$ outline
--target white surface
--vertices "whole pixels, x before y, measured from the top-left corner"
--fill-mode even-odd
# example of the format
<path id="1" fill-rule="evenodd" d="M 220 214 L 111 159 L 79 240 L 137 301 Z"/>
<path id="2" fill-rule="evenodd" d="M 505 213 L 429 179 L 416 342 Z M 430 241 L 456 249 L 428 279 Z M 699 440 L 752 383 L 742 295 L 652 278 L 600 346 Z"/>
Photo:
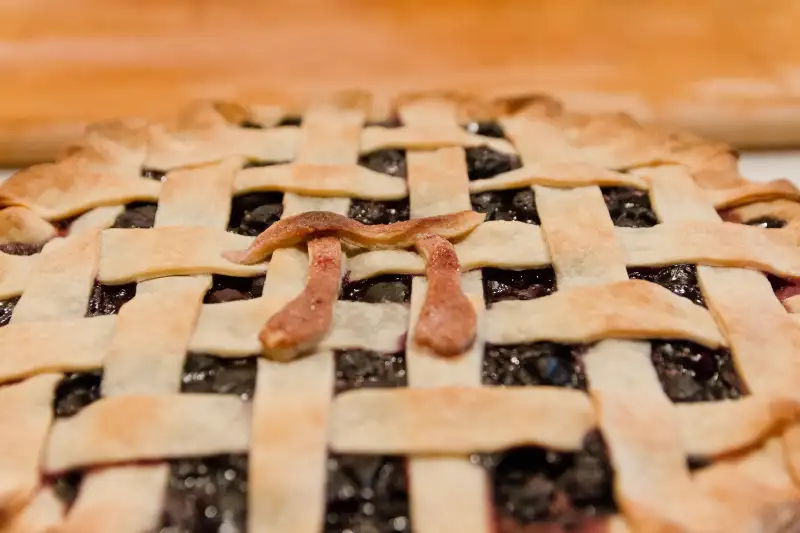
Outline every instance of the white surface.
<path id="1" fill-rule="evenodd" d="M 783 151 L 743 152 L 740 159 L 740 169 L 743 176 L 754 181 L 767 181 L 778 178 L 789 178 L 800 187 L 800 150 Z M 0 169 L 0 182 L 12 174 L 14 170 L 6 170 Z"/>

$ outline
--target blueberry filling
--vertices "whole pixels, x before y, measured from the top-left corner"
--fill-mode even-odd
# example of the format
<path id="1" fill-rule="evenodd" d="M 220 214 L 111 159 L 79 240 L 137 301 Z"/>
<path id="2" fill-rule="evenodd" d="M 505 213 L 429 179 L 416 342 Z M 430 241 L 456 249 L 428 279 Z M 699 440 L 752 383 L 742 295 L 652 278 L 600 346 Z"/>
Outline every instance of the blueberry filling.
<path id="1" fill-rule="evenodd" d="M 244 454 L 234 454 L 173 460 L 169 461 L 171 471 L 162 518 L 161 533 L 245 533 L 247 518 L 248 456 Z"/>
<path id="2" fill-rule="evenodd" d="M 102 370 L 88 372 L 79 372 L 67 373 L 61 380 L 56 388 L 53 404 L 54 415 L 58 418 L 72 417 L 85 407 L 100 399 L 102 375 Z"/>
<path id="3" fill-rule="evenodd" d="M 264 128 L 261 124 L 248 120 L 244 120 L 238 124 L 239 127 L 247 129 L 264 129 Z"/>
<path id="4" fill-rule="evenodd" d="M 704 456 L 695 456 L 691 455 L 687 457 L 687 466 L 689 470 L 693 472 L 699 470 L 706 468 L 712 465 L 714 461 Z"/>
<path id="5" fill-rule="evenodd" d="M 744 222 L 744 224 L 764 228 L 777 229 L 782 228 L 787 225 L 787 221 L 780 219 L 772 217 L 760 217 L 758 218 L 752 219 Z"/>
<path id="6" fill-rule="evenodd" d="M 373 171 L 400 178 L 406 178 L 407 174 L 406 151 L 399 149 L 382 149 L 361 155 L 358 160 L 358 164 Z"/>
<path id="7" fill-rule="evenodd" d="M 10 322 L 12 315 L 14 309 L 19 300 L 19 297 L 15 297 L 7 300 L 0 301 L 0 326 L 5 326 Z"/>
<path id="8" fill-rule="evenodd" d="M 359 200 L 355 199 L 351 201 L 351 205 L 348 213 L 348 217 L 367 225 L 382 224 L 389 224 L 402 221 L 409 220 L 410 213 L 409 200 L 405 199 L 393 201 L 377 201 Z"/>
<path id="9" fill-rule="evenodd" d="M 723 349 L 713 350 L 688 341 L 651 341 L 651 359 L 663 388 L 668 397 L 674 402 L 695 402 L 737 399 L 746 394 L 746 389 L 736 371 L 733 359 L 729 351 Z"/>
<path id="10" fill-rule="evenodd" d="M 218 357 L 206 354 L 191 353 L 187 356 L 184 366 L 182 380 L 181 393 L 206 393 L 233 394 L 237 395 L 243 400 L 250 400 L 253 396 L 256 384 L 257 364 L 256 357 L 230 358 Z"/>
<path id="11" fill-rule="evenodd" d="M 487 214 L 486 220 L 517 221 L 533 224 L 541 224 L 535 202 L 534 190 L 527 188 L 521 188 L 501 191 L 490 191 L 471 194 L 471 202 L 473 210 Z"/>
<path id="12" fill-rule="evenodd" d="M 478 146 L 465 149 L 469 180 L 477 180 L 490 178 L 502 173 L 508 172 L 521 167 L 520 159 L 515 155 L 502 153 L 487 146 Z"/>
<path id="13" fill-rule="evenodd" d="M 279 220 L 283 210 L 283 194 L 278 192 L 256 192 L 234 197 L 232 202 L 231 215 L 228 227 L 228 231 L 242 235 L 251 236 L 256 236 Z"/>
<path id="14" fill-rule="evenodd" d="M 65 504 L 67 508 L 71 507 L 77 497 L 80 486 L 83 479 L 83 472 L 79 471 L 72 471 L 52 478 L 52 487 L 57 497 Z"/>
<path id="15" fill-rule="evenodd" d="M 291 161 L 276 161 L 254 160 L 249 160 L 244 164 L 243 169 L 262 167 L 266 167 L 278 165 L 287 164 Z"/>
<path id="16" fill-rule="evenodd" d="M 513 532 L 529 524 L 546 523 L 561 526 L 556 531 L 589 531 L 591 524 L 617 512 L 612 489 L 614 475 L 608 457 L 606 446 L 598 431 L 592 431 L 585 438 L 582 448 L 575 452 L 560 452 L 538 447 L 515 448 L 500 454 L 484 455 L 476 459 L 489 468 L 493 475 L 493 500 L 498 532 Z"/>
<path id="17" fill-rule="evenodd" d="M 141 177 L 145 178 L 163 182 L 166 177 L 167 171 L 154 169 L 150 168 L 141 168 Z"/>
<path id="18" fill-rule="evenodd" d="M 782 302 L 786 299 L 800 294 L 800 279 L 795 278 L 793 279 L 784 279 L 768 274 L 767 273 L 767 278 L 777 298 Z"/>
<path id="19" fill-rule="evenodd" d="M 476 122 L 471 122 L 465 125 L 465 129 L 470 133 L 488 137 L 504 139 L 506 138 L 503 128 L 499 123 L 492 121 L 478 121 Z"/>
<path id="20" fill-rule="evenodd" d="M 357 281 L 350 281 L 346 280 L 342 287 L 341 300 L 356 301 L 371 303 L 406 303 L 410 301 L 411 283 L 411 275 L 383 275 L 368 279 Z"/>
<path id="21" fill-rule="evenodd" d="M 484 350 L 482 380 L 484 385 L 519 386 L 555 386 L 583 390 L 587 390 L 587 382 L 581 358 L 586 349 L 586 345 L 568 345 L 549 342 L 537 342 L 528 344 L 508 345 L 500 345 L 486 344 Z"/>
<path id="22" fill-rule="evenodd" d="M 382 120 L 369 121 L 363 125 L 366 127 L 380 127 L 389 129 L 393 129 L 397 128 L 402 127 L 402 123 L 398 116 L 394 115 Z"/>
<path id="23" fill-rule="evenodd" d="M 637 228 L 654 226 L 659 222 L 651 206 L 648 191 L 622 187 L 602 188 L 603 197 L 613 222 L 615 226 Z"/>
<path id="24" fill-rule="evenodd" d="M 335 393 L 339 393 L 349 390 L 364 387 L 399 387 L 406 386 L 405 352 L 391 353 L 380 353 L 375 351 L 359 349 L 336 350 L 335 355 L 336 368 L 335 373 Z"/>
<path id="25" fill-rule="evenodd" d="M 400 457 L 330 454 L 327 463 L 328 478 L 327 489 L 327 502 L 324 532 L 329 533 L 340 533 L 345 531 L 379 533 L 408 533 L 411 529 L 408 499 L 408 486 L 405 461 Z"/>
<path id="26" fill-rule="evenodd" d="M 18 243 L 8 243 L 6 244 L 0 244 L 0 251 L 7 254 L 21 256 L 31 256 L 40 253 L 45 244 L 45 243 L 32 244 Z"/>
<path id="27" fill-rule="evenodd" d="M 116 218 L 112 228 L 123 228 L 127 229 L 136 228 L 153 228 L 158 204 L 146 202 L 134 202 L 125 206 L 125 210 Z"/>
<path id="28" fill-rule="evenodd" d="M 118 314 L 122 306 L 133 298 L 136 293 L 136 283 L 132 283 L 120 285 L 101 285 L 99 282 L 95 281 L 88 303 L 86 316 L 90 317 L 104 315 Z"/>
<path id="29" fill-rule="evenodd" d="M 666 288 L 675 294 L 686 298 L 698 305 L 705 307 L 705 302 L 697 280 L 697 270 L 695 265 L 691 264 L 679 264 L 665 267 L 640 267 L 628 269 L 628 276 L 632 279 L 638 279 L 653 282 Z"/>
<path id="30" fill-rule="evenodd" d="M 523 270 L 507 270 L 495 268 L 482 268 L 482 274 L 484 297 L 487 307 L 497 302 L 505 300 L 529 300 L 549 295 L 556 290 L 556 284 L 555 271 L 550 267 L 537 269 Z"/>
<path id="31" fill-rule="evenodd" d="M 302 117 L 298 115 L 289 115 L 283 117 L 276 125 L 276 127 L 293 126 L 302 126 Z"/>
<path id="32" fill-rule="evenodd" d="M 212 304 L 251 299 L 260 297 L 263 292 L 265 277 L 264 275 L 252 278 L 247 278 L 218 275 L 213 275 L 212 287 L 207 293 L 204 299 L 204 303 Z"/>

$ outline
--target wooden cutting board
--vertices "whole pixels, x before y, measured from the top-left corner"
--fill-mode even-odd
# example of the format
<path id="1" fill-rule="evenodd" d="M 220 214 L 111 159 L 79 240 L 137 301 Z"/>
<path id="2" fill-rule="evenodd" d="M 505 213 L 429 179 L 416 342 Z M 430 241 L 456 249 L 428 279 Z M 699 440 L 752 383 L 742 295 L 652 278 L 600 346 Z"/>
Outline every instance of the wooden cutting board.
<path id="1" fill-rule="evenodd" d="M 78 136 L 86 122 L 123 115 L 140 115 L 160 119 L 194 98 L 239 98 L 249 100 L 280 100 L 291 94 L 303 97 L 342 88 L 366 88 L 383 98 L 400 91 L 451 88 L 494 96 L 548 90 L 583 110 L 626 110 L 647 121 L 689 128 L 748 147 L 800 145 L 800 33 L 794 26 L 800 19 L 800 2 L 788 0 L 735 1 L 665 0 L 459 0 L 287 0 L 279 1 L 144 0 L 2 0 L 0 8 L 0 163 L 17 164 L 49 158 L 60 145 Z"/>

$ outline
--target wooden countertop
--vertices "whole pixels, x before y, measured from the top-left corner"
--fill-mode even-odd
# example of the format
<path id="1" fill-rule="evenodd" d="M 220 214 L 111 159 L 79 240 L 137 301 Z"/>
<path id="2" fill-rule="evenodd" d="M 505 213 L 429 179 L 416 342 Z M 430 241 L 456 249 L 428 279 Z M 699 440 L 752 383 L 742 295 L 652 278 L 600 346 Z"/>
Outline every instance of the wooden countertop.
<path id="1" fill-rule="evenodd" d="M 589 110 L 626 110 L 644 120 L 690 128 L 744 146 L 800 145 L 800 34 L 793 26 L 800 18 L 800 3 L 794 1 L 540 0 L 450 1 L 286 0 L 282 2 L 171 0 L 16 0 L 0 4 L 0 112 L 0 163 L 19 164 L 51 157 L 56 148 L 79 134 L 86 122 L 125 114 L 164 118 L 191 99 L 212 97 L 272 101 L 354 87 L 372 90 L 381 98 L 403 91 L 450 88 L 490 95 L 548 91 L 565 99 L 570 105 Z"/>

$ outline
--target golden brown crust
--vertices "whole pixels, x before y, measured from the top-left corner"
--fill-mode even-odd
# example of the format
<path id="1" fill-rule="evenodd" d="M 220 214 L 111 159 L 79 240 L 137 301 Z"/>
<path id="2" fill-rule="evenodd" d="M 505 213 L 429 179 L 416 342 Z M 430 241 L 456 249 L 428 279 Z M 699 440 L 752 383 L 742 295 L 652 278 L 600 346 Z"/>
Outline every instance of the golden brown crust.
<path id="1" fill-rule="evenodd" d="M 423 306 L 420 312 L 415 332 L 415 341 L 422 346 L 426 346 L 439 355 L 452 356 L 465 352 L 474 340 L 477 320 L 474 308 L 462 289 L 460 275 L 461 271 L 455 251 L 451 243 L 441 236 L 432 234 L 423 234 L 418 237 L 415 244 L 417 249 L 426 261 L 426 276 L 428 280 L 428 288 Z"/>
<path id="2" fill-rule="evenodd" d="M 455 214 L 430 217 L 389 224 L 366 225 L 342 215 L 322 211 L 305 213 L 282 219 L 260 234 L 245 251 L 227 251 L 222 255 L 231 262 L 247 265 L 251 265 L 262 261 L 271 255 L 275 250 L 296 245 L 314 235 L 322 233 L 335 233 L 339 239 L 349 244 L 367 248 L 411 248 L 421 234 L 434 233 L 448 239 L 452 239 L 465 235 L 484 220 L 485 215 L 471 211 L 465 211 Z"/>
<path id="3" fill-rule="evenodd" d="M 687 134 L 643 127 L 623 114 L 586 115 L 570 112 L 543 95 L 486 103 L 471 97 L 444 93 L 412 95 L 394 103 L 402 127 L 364 126 L 369 111 L 367 95 L 355 91 L 323 101 L 304 114 L 302 126 L 275 126 L 287 110 L 223 102 L 201 103 L 180 116 L 175 128 L 124 120 L 100 124 L 52 165 L 26 170 L 0 187 L 7 209 L 0 213 L 0 238 L 47 240 L 53 227 L 48 221 L 81 214 L 65 239 L 55 239 L 38 258 L 0 255 L 0 286 L 3 298 L 23 294 L 10 326 L 0 329 L 0 336 L 20 347 L 0 367 L 0 382 L 22 379 L 25 386 L 49 373 L 104 368 L 103 401 L 54 427 L 45 467 L 56 469 L 251 449 L 249 531 L 316 531 L 323 518 L 326 445 L 343 451 L 413 454 L 409 461 L 411 510 L 417 530 L 488 530 L 487 475 L 466 459 L 468 453 L 530 443 L 575 449 L 585 429 L 598 425 L 609 446 L 621 516 L 605 524 L 616 531 L 652 531 L 689 532 L 781 527 L 799 497 L 790 475 L 800 479 L 800 432 L 792 425 L 798 411 L 798 319 L 781 308 L 760 271 L 796 276 L 800 221 L 797 190 L 786 181 L 749 185 L 736 171 L 736 156 L 728 147 Z M 664 397 L 644 341 L 619 339 L 678 337 L 715 347 L 728 346 L 751 396 L 741 401 L 674 406 Z M 484 344 L 554 339 L 568 342 L 596 342 L 583 358 L 590 391 L 480 389 Z M 257 332 L 267 322 L 290 334 L 287 352 L 309 347 L 313 354 L 285 364 L 260 358 L 253 421 L 237 402 L 195 402 L 175 394 L 186 350 L 228 357 L 253 356 L 262 349 Z M 151 529 L 159 515 L 166 468 L 162 463 L 106 468 L 89 473 L 79 499 L 61 530 L 78 532 L 128 516 L 131 528 Z M 284 192 L 284 218 L 257 257 L 272 255 L 263 298 L 202 306 L 211 273 L 253 276 L 268 268 L 225 262 L 221 251 L 249 245 L 249 238 L 225 233 L 232 195 L 266 190 Z M 334 367 L 332 349 L 353 348 L 393 353 L 405 347 L 409 389 L 341 396 L 327 421 Z M 410 305 L 334 301 L 341 278 L 340 238 L 369 248 L 418 246 L 420 255 L 407 250 L 377 250 L 352 257 L 353 278 L 400 270 L 415 274 Z M 530 302 L 501 302 L 485 309 L 481 273 L 477 267 L 536 268 L 553 264 L 559 292 Z M 542 226 L 511 222 L 482 223 L 484 216 L 470 211 L 470 193 L 534 186 Z M 710 312 L 645 281 L 626 281 L 625 266 L 672 264 L 694 262 Z M 662 224 L 648 229 L 613 228 L 598 185 L 646 189 Z M 388 200 L 408 198 L 412 220 L 388 227 L 356 227 L 345 217 L 351 199 Z M 117 318 L 84 319 L 86 297 L 96 276 L 104 283 L 143 281 Z M 481 145 L 521 156 L 523 168 L 484 180 L 469 181 L 464 149 Z M 13 507 L 40 501 L 32 488 L 44 434 L 38 425 L 24 464 L 0 464 L 5 470 L 25 469 L 0 494 Z M 154 230 L 105 230 L 123 204 L 142 197 L 160 202 Z M 390 147 L 407 150 L 407 180 L 377 174 L 356 164 L 363 152 Z M 786 229 L 770 230 L 720 223 L 715 208 L 743 217 L 777 216 L 790 222 Z M 512 142 L 467 133 L 463 122 L 499 117 Z M 685 455 L 698 453 L 716 460 L 709 473 L 689 474 Z M 114 423 L 129 410 L 141 423 L 120 443 Z M 170 171 L 164 183 L 140 178 L 143 166 Z M 184 431 L 216 434 L 198 445 L 180 441 Z M 214 421 L 194 419 L 182 409 L 213 409 Z M 291 163 L 242 170 L 247 159 Z M 310 219 L 307 229 L 287 231 L 296 215 Z M 30 231 L 11 235 L 16 220 L 30 220 Z M 321 269 L 323 243 L 330 243 L 333 259 Z M 310 258 L 296 244 L 312 236 Z M 157 332 L 158 343 L 140 336 L 143 330 Z M 472 412 L 486 434 L 473 432 Z M 301 314 L 290 312 L 302 300 Z"/>
<path id="4" fill-rule="evenodd" d="M 340 291 L 342 271 L 342 254 L 340 240 L 333 236 L 322 236 L 308 241 L 309 263 L 308 279 L 302 293 L 269 319 L 259 335 L 264 355 L 271 359 L 285 362 L 290 361 L 302 352 L 314 347 L 330 331 L 333 320 L 333 307 Z"/>

